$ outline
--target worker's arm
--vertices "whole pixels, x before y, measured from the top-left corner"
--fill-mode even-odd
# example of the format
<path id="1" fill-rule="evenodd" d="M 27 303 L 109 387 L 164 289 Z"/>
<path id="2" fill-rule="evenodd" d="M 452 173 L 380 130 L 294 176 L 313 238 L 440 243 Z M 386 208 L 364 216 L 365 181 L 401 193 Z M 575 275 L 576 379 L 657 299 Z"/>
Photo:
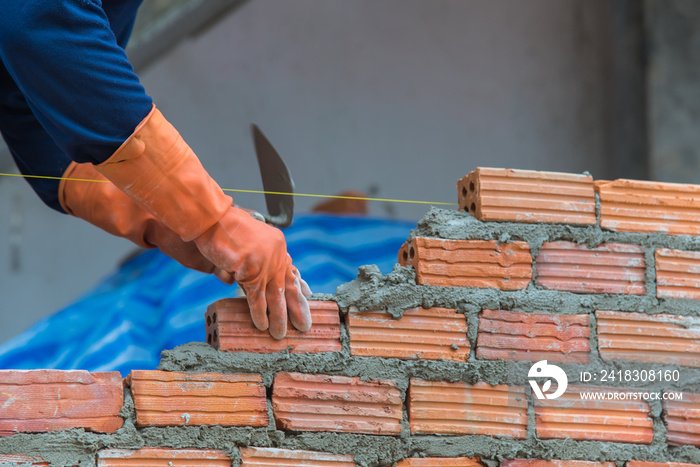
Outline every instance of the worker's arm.
<path id="1" fill-rule="evenodd" d="M 23 174 L 48 178 L 27 178 L 28 182 L 46 204 L 55 209 L 83 219 L 114 235 L 129 239 L 135 244 L 145 248 L 157 247 L 164 253 L 189 268 L 208 273 L 213 273 L 229 284 L 233 278 L 216 267 L 201 254 L 194 243 L 186 242 L 160 222 L 133 202 L 130 198 L 99 174 L 91 163 L 79 164 L 72 161 L 55 143 L 35 118 L 23 95 L 5 69 L 0 66 L 0 132 L 4 137 L 18 166 Z M 102 180 L 99 183 L 73 180 Z"/>
<path id="2" fill-rule="evenodd" d="M 272 336 L 281 337 L 286 333 L 287 315 L 297 329 L 306 330 L 312 325 L 298 272 L 291 264 L 281 232 L 256 220 L 241 210 L 232 206 L 231 199 L 224 194 L 177 132 L 153 106 L 134 73 L 110 26 L 109 19 L 97 0 L 27 0 L 22 2 L 7 2 L 0 17 L 0 57 L 9 75 L 19 88 L 34 116 L 58 147 L 75 162 L 95 164 L 96 168 L 140 206 L 187 242 L 193 241 L 203 255 L 217 267 L 231 275 L 246 290 L 254 323 L 261 329 L 270 329 Z"/>
<path id="3" fill-rule="evenodd" d="M 59 179 L 73 160 L 99 162 L 109 157 L 129 135 L 140 120 L 148 114 L 152 104 L 129 65 L 123 49 L 128 39 L 139 2 L 104 0 L 102 9 L 93 1 L 28 1 L 4 3 L 0 17 L 0 130 L 21 172 L 26 175 L 52 177 L 47 179 L 31 178 L 26 179 L 43 201 L 53 209 L 64 212 L 58 200 Z"/>

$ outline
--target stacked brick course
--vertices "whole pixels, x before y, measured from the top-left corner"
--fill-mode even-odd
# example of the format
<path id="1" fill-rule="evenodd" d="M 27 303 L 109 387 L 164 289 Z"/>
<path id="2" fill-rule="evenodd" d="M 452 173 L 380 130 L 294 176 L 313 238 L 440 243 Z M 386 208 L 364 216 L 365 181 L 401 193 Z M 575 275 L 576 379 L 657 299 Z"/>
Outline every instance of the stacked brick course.
<path id="1" fill-rule="evenodd" d="M 314 296 L 311 307 L 315 325 L 306 333 L 291 331 L 281 342 L 254 328 L 244 299 L 228 299 L 212 304 L 204 315 L 205 343 L 193 343 L 164 352 L 159 371 L 134 371 L 123 380 L 113 373 L 0 370 L 0 463 L 35 465 L 163 466 L 178 465 L 440 466 L 505 467 L 700 467 L 700 296 L 700 200 L 700 187 L 629 181 L 595 182 L 591 176 L 480 168 L 458 181 L 459 211 L 430 210 L 400 249 L 396 269 L 384 276 L 373 266 L 362 267 L 356 280 L 338 288 L 335 296 Z M 554 363 L 570 383 L 558 398 L 538 397 L 537 391 L 552 395 L 562 382 L 538 377 L 536 372 L 548 368 Z M 592 399 L 581 394 L 618 394 L 614 399 Z M 639 393 L 666 394 L 668 399 L 643 399 Z"/>

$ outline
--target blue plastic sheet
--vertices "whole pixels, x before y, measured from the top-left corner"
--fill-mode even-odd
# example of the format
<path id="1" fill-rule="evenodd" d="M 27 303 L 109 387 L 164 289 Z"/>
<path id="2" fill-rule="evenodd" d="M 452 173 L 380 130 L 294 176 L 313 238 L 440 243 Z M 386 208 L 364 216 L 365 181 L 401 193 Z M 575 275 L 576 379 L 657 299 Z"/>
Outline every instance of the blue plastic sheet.
<path id="1" fill-rule="evenodd" d="M 132 369 L 153 369 L 157 367 L 161 351 L 192 341 L 205 341 L 203 316 L 208 305 L 220 299 L 237 296 L 237 287 L 223 284 L 215 277 L 187 269 L 156 250 L 148 250 L 129 260 L 78 301 L 37 323 L 26 331 L 0 346 L 0 368 L 9 369 L 51 368 L 56 369 L 84 369 L 92 371 L 120 371 L 124 376 Z M 290 253 L 302 275 L 314 292 L 334 293 L 337 286 L 356 278 L 358 266 L 375 263 L 384 273 L 390 272 L 396 262 L 398 250 L 416 223 L 359 217 L 343 217 L 320 215 L 298 216 L 293 225 L 284 231 Z"/>

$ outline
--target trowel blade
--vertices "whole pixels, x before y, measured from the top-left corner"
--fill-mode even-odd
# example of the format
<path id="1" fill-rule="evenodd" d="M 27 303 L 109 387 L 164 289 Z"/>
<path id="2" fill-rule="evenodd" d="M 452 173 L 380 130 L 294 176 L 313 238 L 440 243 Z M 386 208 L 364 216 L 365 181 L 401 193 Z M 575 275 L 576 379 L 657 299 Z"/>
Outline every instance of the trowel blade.
<path id="1" fill-rule="evenodd" d="M 282 228 L 291 225 L 293 219 L 294 203 L 294 198 L 291 194 L 294 190 L 294 183 L 286 165 L 276 150 L 258 127 L 254 123 L 251 127 L 256 154 L 260 170 L 267 208 L 269 214 L 265 216 L 266 222 Z M 276 193 L 290 193 L 288 194 L 274 194 Z"/>

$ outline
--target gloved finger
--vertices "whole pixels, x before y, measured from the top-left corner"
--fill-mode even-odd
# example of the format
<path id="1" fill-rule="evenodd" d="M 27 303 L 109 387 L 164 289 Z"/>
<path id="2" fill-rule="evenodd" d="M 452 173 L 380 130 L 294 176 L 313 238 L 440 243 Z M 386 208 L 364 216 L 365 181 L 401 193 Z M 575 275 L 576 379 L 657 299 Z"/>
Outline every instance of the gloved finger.
<path id="1" fill-rule="evenodd" d="M 234 207 L 242 210 L 248 213 L 253 218 L 262 222 L 266 222 L 265 218 L 263 214 L 257 211 L 242 207 L 233 203 L 232 202 L 232 207 Z"/>
<path id="2" fill-rule="evenodd" d="M 310 296 L 313 293 L 310 288 L 308 284 L 304 279 L 299 276 L 298 278 L 300 282 L 302 294 L 306 297 Z"/>
<path id="3" fill-rule="evenodd" d="M 246 212 L 247 212 L 255 219 L 262 222 L 266 222 L 266 220 L 263 214 L 259 212 L 251 210 L 247 210 L 246 208 Z"/>
<path id="4" fill-rule="evenodd" d="M 214 272 L 213 272 L 216 277 L 226 284 L 231 285 L 235 283 L 235 276 L 232 274 L 219 268 L 215 268 Z"/>
<path id="5" fill-rule="evenodd" d="M 202 272 L 209 274 L 214 273 L 216 268 L 212 262 L 205 258 L 193 242 L 183 242 L 179 236 L 169 229 L 161 225 L 156 225 L 147 233 L 150 241 L 152 236 L 155 244 L 157 244 L 161 252 L 174 259 L 179 263 L 187 268 Z"/>
<path id="6" fill-rule="evenodd" d="M 286 287 L 285 292 L 290 321 L 295 328 L 302 332 L 308 331 L 312 324 L 312 320 L 308 303 L 303 292 L 303 287 L 301 283 L 303 281 L 297 271 L 295 272 L 296 268 L 292 267 L 288 269 L 286 276 Z"/>
<path id="7" fill-rule="evenodd" d="M 266 293 L 268 307 L 269 319 L 270 324 L 269 329 L 271 336 L 276 339 L 281 339 L 286 335 L 287 329 L 287 303 L 285 297 L 285 277 L 283 272 L 280 272 L 267 284 Z"/>
<path id="8" fill-rule="evenodd" d="M 298 278 L 301 286 L 301 291 L 304 296 L 308 296 L 313 294 L 309 286 L 306 281 L 302 278 L 300 273 L 296 267 L 292 266 L 292 271 L 294 275 Z"/>
<path id="9" fill-rule="evenodd" d="M 267 314 L 267 303 L 264 289 L 258 286 L 252 285 L 240 284 L 244 289 L 249 306 L 252 320 L 257 329 L 263 331 L 269 329 L 269 322 Z"/>

